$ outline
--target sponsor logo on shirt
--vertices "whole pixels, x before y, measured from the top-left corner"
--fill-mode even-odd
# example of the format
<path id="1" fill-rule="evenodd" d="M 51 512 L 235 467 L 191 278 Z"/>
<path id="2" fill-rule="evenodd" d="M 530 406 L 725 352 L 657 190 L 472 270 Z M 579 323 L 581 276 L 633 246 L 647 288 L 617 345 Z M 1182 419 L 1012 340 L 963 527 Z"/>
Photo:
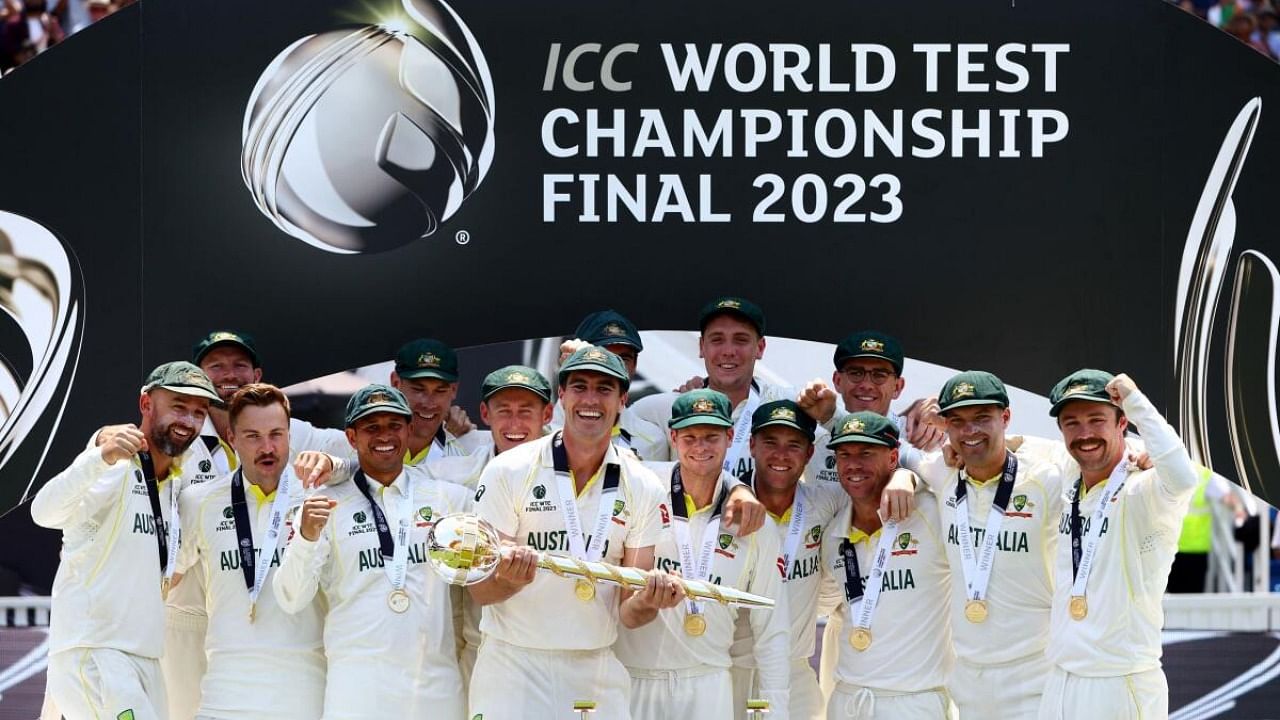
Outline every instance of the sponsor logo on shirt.
<path id="1" fill-rule="evenodd" d="M 661 502 L 659 505 L 660 517 L 663 527 L 670 527 L 670 513 L 666 504 Z"/>
<path id="2" fill-rule="evenodd" d="M 539 512 L 554 511 L 558 509 L 554 501 L 544 499 L 546 496 L 546 485 L 540 484 L 534 487 L 531 492 L 533 499 L 526 505 L 525 512 Z"/>
<path id="3" fill-rule="evenodd" d="M 721 533 L 718 538 L 717 542 L 718 546 L 714 552 L 727 558 L 732 559 L 737 556 L 733 551 L 738 549 L 738 544 L 735 540 L 733 535 L 728 533 Z"/>
<path id="4" fill-rule="evenodd" d="M 811 527 L 806 536 L 805 549 L 813 549 L 817 548 L 821 545 L 822 533 L 823 529 L 821 525 L 816 525 Z"/>
<path id="5" fill-rule="evenodd" d="M 417 527 L 428 527 L 432 525 L 433 509 L 429 506 L 424 506 L 419 509 L 415 523 Z"/>
<path id="6" fill-rule="evenodd" d="M 1026 494 L 1020 494 L 1011 498 L 1010 507 L 1006 509 L 1005 516 L 1007 517 L 1030 518 L 1034 516 L 1030 509 L 1035 508 L 1035 503 L 1027 499 Z"/>
<path id="7" fill-rule="evenodd" d="M 376 532 L 375 524 L 369 520 L 366 512 L 362 511 L 357 511 L 352 516 L 355 523 L 348 532 L 349 537 L 359 534 Z"/>
<path id="8" fill-rule="evenodd" d="M 916 555 L 918 551 L 919 540 L 912 536 L 911 532 L 905 532 L 898 535 L 893 546 L 897 549 L 891 550 L 891 556 Z"/>
<path id="9" fill-rule="evenodd" d="M 235 527 L 234 520 L 234 513 L 232 507 L 229 505 L 222 510 L 223 520 L 219 521 L 215 529 L 215 533 L 220 532 L 234 531 Z"/>

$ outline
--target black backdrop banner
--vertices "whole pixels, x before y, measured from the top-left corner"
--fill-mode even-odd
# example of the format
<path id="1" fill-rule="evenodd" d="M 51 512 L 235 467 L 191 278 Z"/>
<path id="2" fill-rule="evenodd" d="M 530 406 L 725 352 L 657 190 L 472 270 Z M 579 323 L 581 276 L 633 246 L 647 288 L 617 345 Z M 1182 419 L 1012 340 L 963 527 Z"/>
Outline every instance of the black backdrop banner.
<path id="1" fill-rule="evenodd" d="M 690 329 L 701 304 L 718 294 L 744 294 L 766 308 L 772 335 L 832 341 L 860 326 L 897 334 L 912 357 L 948 366 L 987 368 L 1013 384 L 1042 392 L 1079 366 L 1125 371 L 1167 412 L 1198 458 L 1274 503 L 1280 495 L 1275 356 L 1277 234 L 1273 231 L 1280 139 L 1270 108 L 1280 108 L 1280 68 L 1246 46 L 1160 0 L 1082 5 L 1040 2 L 921 0 L 908 14 L 892 4 L 798 2 L 785 11 L 760 0 L 529 3 L 512 0 L 277 0 L 273 2 L 148 0 L 95 25 L 0 81 L 0 132 L 10 139 L 0 180 L 0 211 L 40 223 L 68 256 L 60 333 L 31 333 L 22 317 L 0 325 L 0 347 L 13 380 L 0 447 L 0 499 L 7 510 L 65 465 L 99 424 L 135 420 L 137 387 L 150 366 L 189 355 L 192 341 L 212 327 L 234 327 L 257 336 L 270 380 L 283 384 L 386 359 L 406 339 L 430 333 L 460 347 L 568 332 L 586 311 L 616 306 L 645 329 Z"/>

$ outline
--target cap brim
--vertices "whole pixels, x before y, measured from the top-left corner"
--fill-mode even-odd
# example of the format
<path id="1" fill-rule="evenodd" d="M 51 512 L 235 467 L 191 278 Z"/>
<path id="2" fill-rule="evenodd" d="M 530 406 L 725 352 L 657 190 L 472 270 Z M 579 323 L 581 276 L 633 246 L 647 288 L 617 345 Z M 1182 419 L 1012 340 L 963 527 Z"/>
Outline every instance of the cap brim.
<path id="1" fill-rule="evenodd" d="M 714 415 L 695 415 L 668 422 L 669 429 L 676 430 L 699 425 L 705 425 L 730 428 L 734 426 L 732 422 L 725 419 Z"/>
<path id="2" fill-rule="evenodd" d="M 1117 405 L 1108 398 L 1103 398 L 1095 396 L 1081 394 L 1066 397 L 1060 400 L 1051 407 L 1049 413 L 1051 417 L 1058 417 L 1062 408 L 1068 403 L 1076 401 L 1088 401 L 1112 406 L 1120 410 L 1120 406 Z"/>
<path id="3" fill-rule="evenodd" d="M 402 379 L 415 379 L 430 378 L 439 379 L 450 383 L 458 381 L 458 375 L 449 373 L 438 369 L 422 368 L 407 368 L 403 370 L 397 369 L 396 374 Z"/>
<path id="4" fill-rule="evenodd" d="M 703 315 L 700 319 L 699 325 L 700 331 L 705 329 L 710 320 L 719 315 L 726 314 L 731 314 L 737 316 L 745 321 L 753 327 L 760 335 L 764 335 L 764 329 L 757 319 L 756 319 L 741 309 L 727 308 L 717 308 Z"/>
<path id="5" fill-rule="evenodd" d="M 611 345 L 625 345 L 633 348 L 639 351 L 643 351 L 643 344 L 638 340 L 624 337 L 614 336 L 608 336 L 588 341 L 590 344 L 606 348 Z"/>
<path id="6" fill-rule="evenodd" d="M 837 370 L 844 361 L 859 358 L 870 358 L 882 360 L 894 367 L 896 372 L 900 373 L 902 370 L 902 363 L 894 360 L 889 356 L 883 353 L 863 352 L 841 356 L 836 362 Z"/>
<path id="7" fill-rule="evenodd" d="M 628 389 L 630 382 L 630 377 L 624 373 L 620 373 L 606 365 L 594 362 L 587 361 L 568 366 L 562 367 L 558 374 L 558 378 L 566 379 L 569 374 L 573 372 L 592 372 L 605 375 L 619 380 L 623 385 L 624 390 Z"/>
<path id="8" fill-rule="evenodd" d="M 495 394 L 506 389 L 522 389 L 527 391 L 536 395 L 545 402 L 551 402 L 550 390 L 545 391 L 520 383 L 506 383 L 485 388 L 482 393 L 482 400 L 486 400 Z"/>
<path id="9" fill-rule="evenodd" d="M 771 426 L 781 426 L 790 428 L 798 431 L 808 437 L 811 443 L 816 435 L 816 429 L 812 430 L 808 429 L 793 421 L 780 419 L 772 419 L 754 426 L 750 430 L 754 433 Z"/>
<path id="10" fill-rule="evenodd" d="M 999 400 L 989 399 L 973 398 L 941 406 L 939 410 L 939 414 L 944 414 L 953 409 L 981 405 L 995 405 L 1003 408 L 1007 408 L 1008 404 Z"/>
<path id="11" fill-rule="evenodd" d="M 199 362 L 210 352 L 217 347 L 229 345 L 236 347 L 244 351 L 249 357 L 254 367 L 260 366 L 260 360 L 254 348 L 239 340 L 229 339 L 220 340 L 205 347 L 193 360 L 194 364 L 199 365 Z"/>
<path id="12" fill-rule="evenodd" d="M 178 385 L 157 385 L 156 387 L 180 394 L 195 397 L 206 399 L 218 406 L 222 406 L 224 404 L 222 399 L 216 393 L 198 387 Z"/>
<path id="13" fill-rule="evenodd" d="M 372 414 L 385 412 L 400 415 L 404 417 L 412 418 L 412 412 L 407 408 L 403 406 L 389 403 L 380 403 L 375 405 L 367 406 L 346 420 L 345 425 L 349 427 L 362 418 Z"/>
<path id="14" fill-rule="evenodd" d="M 851 443 L 870 444 L 888 447 L 894 447 L 896 446 L 880 438 L 864 435 L 847 435 L 836 438 L 833 438 L 826 446 L 827 449 L 832 449 L 838 445 Z"/>

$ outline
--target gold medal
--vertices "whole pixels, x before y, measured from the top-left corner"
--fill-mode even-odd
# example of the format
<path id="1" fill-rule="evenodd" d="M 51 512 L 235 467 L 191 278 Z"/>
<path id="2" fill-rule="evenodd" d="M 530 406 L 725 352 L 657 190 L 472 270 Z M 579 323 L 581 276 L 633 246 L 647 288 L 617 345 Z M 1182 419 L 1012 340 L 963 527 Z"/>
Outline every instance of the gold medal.
<path id="1" fill-rule="evenodd" d="M 705 618 L 699 614 L 690 614 L 685 617 L 683 625 L 686 634 L 695 637 L 702 636 L 708 627 Z"/>
<path id="2" fill-rule="evenodd" d="M 964 616 L 969 622 L 977 624 L 985 622 L 988 616 L 988 607 L 986 601 L 982 600 L 972 599 L 967 602 L 964 609 Z"/>
<path id="3" fill-rule="evenodd" d="M 256 602 L 251 602 L 249 610 L 248 617 L 250 623 L 254 623 L 256 619 Z"/>
<path id="4" fill-rule="evenodd" d="M 850 635 L 850 643 L 855 650 L 864 651 L 868 649 L 872 642 L 872 636 L 868 628 L 854 628 Z"/>
<path id="5" fill-rule="evenodd" d="M 168 595 L 171 587 L 171 579 L 168 577 L 163 577 L 161 583 L 161 594 L 163 600 L 167 600 Z"/>
<path id="6" fill-rule="evenodd" d="M 410 597 L 407 592 L 401 589 L 396 589 L 391 592 L 388 597 L 388 605 L 393 612 L 400 614 L 407 612 L 410 605 Z"/>
<path id="7" fill-rule="evenodd" d="M 1069 614 L 1073 620 L 1080 621 L 1086 618 L 1088 613 L 1088 606 L 1085 596 L 1072 596 L 1069 605 Z"/>
<path id="8" fill-rule="evenodd" d="M 579 579 L 575 581 L 574 592 L 577 598 L 582 601 L 587 602 L 593 600 L 596 594 L 596 590 L 594 585 L 591 581 L 584 579 Z"/>

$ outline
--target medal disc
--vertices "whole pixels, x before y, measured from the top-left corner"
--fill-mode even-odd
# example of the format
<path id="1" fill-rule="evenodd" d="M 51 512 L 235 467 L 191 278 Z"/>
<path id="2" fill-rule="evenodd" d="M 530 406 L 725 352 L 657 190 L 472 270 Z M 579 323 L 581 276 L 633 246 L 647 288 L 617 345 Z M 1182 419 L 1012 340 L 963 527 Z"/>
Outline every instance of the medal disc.
<path id="1" fill-rule="evenodd" d="M 869 630 L 865 628 L 855 628 L 850 635 L 850 642 L 854 649 L 860 651 L 864 651 L 869 648 L 872 642 L 872 636 Z"/>
<path id="2" fill-rule="evenodd" d="M 1078 621 L 1085 619 L 1088 613 L 1087 599 L 1083 596 L 1074 596 L 1070 598 L 1069 609 L 1069 613 L 1072 619 Z"/>
<path id="3" fill-rule="evenodd" d="M 585 602 L 590 601 L 595 598 L 596 592 L 594 584 L 586 579 L 579 579 L 575 582 L 574 591 L 577 598 Z"/>
<path id="4" fill-rule="evenodd" d="M 965 618 L 970 622 L 975 624 L 982 623 L 988 618 L 988 607 L 986 601 L 974 599 L 967 602 L 964 609 Z"/>
<path id="5" fill-rule="evenodd" d="M 162 599 L 167 599 L 171 586 L 171 579 L 168 577 L 163 577 L 161 583 L 161 591 Z"/>
<path id="6" fill-rule="evenodd" d="M 688 614 L 684 620 L 684 630 L 688 635 L 696 637 L 704 634 L 707 627 L 706 619 L 701 615 L 697 614 Z"/>
<path id="7" fill-rule="evenodd" d="M 409 609 L 410 603 L 410 596 L 403 590 L 398 589 L 392 591 L 388 597 L 388 605 L 393 612 L 400 613 L 404 613 Z"/>

